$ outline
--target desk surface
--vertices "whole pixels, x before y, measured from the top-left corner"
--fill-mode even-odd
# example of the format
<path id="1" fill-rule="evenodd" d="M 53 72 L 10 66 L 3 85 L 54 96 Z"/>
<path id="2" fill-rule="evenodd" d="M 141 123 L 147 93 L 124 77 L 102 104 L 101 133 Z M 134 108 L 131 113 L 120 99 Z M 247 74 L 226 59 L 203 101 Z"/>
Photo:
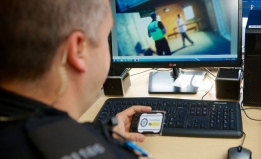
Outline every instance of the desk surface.
<path id="1" fill-rule="evenodd" d="M 212 159 L 227 159 L 227 152 L 229 148 L 239 146 L 242 142 L 242 138 L 238 139 L 208 138 L 180 137 L 156 136 L 147 136 L 143 143 L 137 143 L 139 145 L 152 155 L 154 159 Z M 126 91 L 125 97 L 165 97 L 170 98 L 193 99 L 201 99 L 204 95 L 211 87 L 215 82 L 209 78 L 206 78 L 203 84 L 199 89 L 198 93 L 194 95 L 184 94 L 148 94 L 148 88 L 149 72 L 133 75 L 133 74 L 137 73 L 142 72 L 149 69 L 133 69 L 130 71 L 131 77 L 131 85 L 127 92 Z M 246 136 L 243 147 L 250 149 L 252 152 L 252 159 L 261 159 L 261 122 L 255 121 L 248 119 L 242 112 L 243 129 L 246 134 Z M 96 115 L 107 98 L 113 98 L 110 96 L 104 96 L 102 92 L 101 93 L 97 100 L 93 105 L 79 120 L 79 122 L 89 121 L 93 121 Z M 253 118 L 257 119 L 261 119 L 261 111 L 255 109 L 253 110 L 247 110 L 248 115 Z M 210 92 L 205 96 L 203 100 L 217 100 L 215 96 L 215 84 Z"/>

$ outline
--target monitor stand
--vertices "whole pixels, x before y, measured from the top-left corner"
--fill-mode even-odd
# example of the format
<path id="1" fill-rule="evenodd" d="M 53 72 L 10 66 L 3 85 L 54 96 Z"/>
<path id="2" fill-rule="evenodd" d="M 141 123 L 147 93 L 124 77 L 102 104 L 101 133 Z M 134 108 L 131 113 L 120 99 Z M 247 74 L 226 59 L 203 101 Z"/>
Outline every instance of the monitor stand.
<path id="1" fill-rule="evenodd" d="M 193 94 L 197 93 L 199 87 L 202 82 L 205 78 L 206 73 L 205 71 L 185 70 L 179 71 L 182 69 L 178 68 L 173 68 L 173 71 L 164 71 L 150 72 L 149 79 L 149 93 L 154 94 Z"/>

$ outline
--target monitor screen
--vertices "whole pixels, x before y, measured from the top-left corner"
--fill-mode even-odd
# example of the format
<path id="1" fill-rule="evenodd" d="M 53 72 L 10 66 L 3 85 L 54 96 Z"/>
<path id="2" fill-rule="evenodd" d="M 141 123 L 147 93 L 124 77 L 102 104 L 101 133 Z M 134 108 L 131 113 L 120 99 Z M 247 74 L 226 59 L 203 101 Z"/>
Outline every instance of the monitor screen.
<path id="1" fill-rule="evenodd" d="M 242 0 L 242 13 L 243 17 L 246 17 L 247 18 L 249 14 L 250 9 L 251 11 L 252 0 Z"/>
<path id="2" fill-rule="evenodd" d="M 250 10 L 261 10 L 261 0 L 242 0 L 242 13 L 243 17 L 242 22 L 242 53 L 245 53 L 245 35 L 246 25 L 247 23 Z"/>
<path id="3" fill-rule="evenodd" d="M 261 10 L 261 0 L 242 0 L 242 11 L 243 17 L 248 18 L 248 17 L 250 10 Z"/>
<path id="4" fill-rule="evenodd" d="M 242 0 L 111 0 L 112 9 L 114 20 L 114 25 L 110 37 L 110 42 L 112 57 L 112 67 L 135 68 L 171 68 L 175 67 L 179 68 L 200 67 L 234 67 L 241 66 L 242 14 Z"/>

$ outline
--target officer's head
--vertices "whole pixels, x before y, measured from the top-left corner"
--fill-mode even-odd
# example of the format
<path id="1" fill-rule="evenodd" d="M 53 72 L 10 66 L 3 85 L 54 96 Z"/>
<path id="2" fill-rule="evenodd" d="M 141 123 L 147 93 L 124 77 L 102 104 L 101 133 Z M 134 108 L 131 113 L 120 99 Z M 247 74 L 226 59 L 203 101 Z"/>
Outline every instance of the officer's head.
<path id="1" fill-rule="evenodd" d="M 60 102 L 52 103 L 58 95 L 64 92 L 68 99 L 74 97 L 77 90 L 80 98 L 85 98 L 85 102 L 77 98 L 72 101 L 72 105 L 78 104 L 90 105 L 97 94 L 100 90 L 109 70 L 110 57 L 107 38 L 110 32 L 112 25 L 112 18 L 110 9 L 109 0 L 0 0 L 0 19 L 1 23 L 0 42 L 0 87 L 6 88 L 14 84 L 18 84 L 33 89 L 35 84 L 40 99 L 41 96 L 50 99 L 49 104 L 56 104 Z M 18 89 L 17 86 L 12 88 Z M 75 92 L 71 92 L 75 88 Z M 70 93 L 65 90 L 71 91 Z"/>
<path id="2" fill-rule="evenodd" d="M 155 12 L 151 12 L 150 15 L 150 17 L 154 20 L 156 20 L 156 13 Z"/>

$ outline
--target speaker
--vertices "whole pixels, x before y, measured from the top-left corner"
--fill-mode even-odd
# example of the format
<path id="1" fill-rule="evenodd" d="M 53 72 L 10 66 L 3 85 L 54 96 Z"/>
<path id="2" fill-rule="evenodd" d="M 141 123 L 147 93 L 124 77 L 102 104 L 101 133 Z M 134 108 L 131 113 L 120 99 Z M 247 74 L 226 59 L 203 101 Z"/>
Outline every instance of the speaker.
<path id="1" fill-rule="evenodd" d="M 243 98 L 243 104 L 246 105 L 260 105 L 261 107 L 261 10 L 251 10 L 249 14 L 248 20 L 245 33 L 245 50 L 244 71 L 244 79 Z"/>
<path id="2" fill-rule="evenodd" d="M 104 92 L 105 95 L 109 95 L 124 96 L 126 92 L 130 86 L 131 85 L 129 73 L 129 69 L 111 69 L 103 86 Z"/>
<path id="3" fill-rule="evenodd" d="M 220 68 L 217 74 L 215 82 L 216 82 L 216 98 L 228 99 L 232 99 L 237 100 L 240 98 L 240 94 L 241 76 L 241 70 L 237 69 L 230 69 Z"/>

